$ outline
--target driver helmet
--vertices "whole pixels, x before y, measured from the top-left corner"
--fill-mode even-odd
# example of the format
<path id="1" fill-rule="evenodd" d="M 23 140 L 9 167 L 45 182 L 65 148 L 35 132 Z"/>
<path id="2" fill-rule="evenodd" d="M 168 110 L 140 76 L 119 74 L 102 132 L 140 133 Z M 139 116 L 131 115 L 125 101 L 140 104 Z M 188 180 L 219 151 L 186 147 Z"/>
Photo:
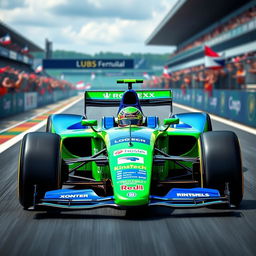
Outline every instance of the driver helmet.
<path id="1" fill-rule="evenodd" d="M 123 127 L 125 126 L 134 125 L 141 126 L 143 122 L 143 117 L 142 113 L 138 108 L 134 107 L 125 107 L 119 112 L 118 117 L 118 125 Z"/>

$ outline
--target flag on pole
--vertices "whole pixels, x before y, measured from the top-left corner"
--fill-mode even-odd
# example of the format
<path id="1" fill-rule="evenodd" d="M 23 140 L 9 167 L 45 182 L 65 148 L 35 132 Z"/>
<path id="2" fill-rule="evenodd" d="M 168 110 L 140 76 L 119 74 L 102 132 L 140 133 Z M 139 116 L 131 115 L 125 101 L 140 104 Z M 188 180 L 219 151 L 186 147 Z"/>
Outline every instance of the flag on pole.
<path id="1" fill-rule="evenodd" d="M 168 66 L 164 66 L 163 72 L 163 76 L 166 78 L 171 78 L 171 76 L 168 72 Z"/>
<path id="2" fill-rule="evenodd" d="M 91 81 L 93 81 L 96 77 L 95 73 L 93 71 L 91 74 Z"/>
<path id="3" fill-rule="evenodd" d="M 42 65 L 38 65 L 35 70 L 36 73 L 39 73 L 43 71 L 43 66 Z"/>
<path id="4" fill-rule="evenodd" d="M 9 34 L 6 34 L 6 35 L 0 38 L 0 43 L 3 45 L 7 45 L 11 44 L 11 38 Z"/>
<path id="5" fill-rule="evenodd" d="M 21 49 L 21 52 L 25 54 L 29 52 L 29 49 L 27 45 L 25 46 Z"/>
<path id="6" fill-rule="evenodd" d="M 150 77 L 148 73 L 147 72 L 143 72 L 143 76 L 146 80 L 150 80 Z"/>
<path id="7" fill-rule="evenodd" d="M 85 85 L 84 81 L 80 81 L 76 83 L 76 88 L 80 90 L 81 89 L 83 89 Z"/>
<path id="8" fill-rule="evenodd" d="M 85 84 L 85 82 L 84 81 L 80 81 L 76 83 L 76 89 L 79 90 L 87 90 L 91 88 L 91 84 L 89 83 Z"/>
<path id="9" fill-rule="evenodd" d="M 63 72 L 60 76 L 60 79 L 63 80 L 65 79 L 65 76 Z"/>
<path id="10" fill-rule="evenodd" d="M 91 83 L 87 83 L 84 88 L 86 90 L 92 89 L 90 88 L 92 87 Z"/>
<path id="11" fill-rule="evenodd" d="M 217 69 L 223 68 L 225 65 L 225 54 L 220 54 L 214 51 L 209 47 L 208 46 L 204 46 L 205 64 L 205 66 L 206 68 Z"/>

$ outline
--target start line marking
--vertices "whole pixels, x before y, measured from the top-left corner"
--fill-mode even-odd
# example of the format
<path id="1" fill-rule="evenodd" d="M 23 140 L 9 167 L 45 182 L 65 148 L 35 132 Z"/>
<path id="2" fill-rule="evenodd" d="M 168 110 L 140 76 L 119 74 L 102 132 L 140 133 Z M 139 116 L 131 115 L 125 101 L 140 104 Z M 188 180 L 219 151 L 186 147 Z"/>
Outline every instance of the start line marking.
<path id="1" fill-rule="evenodd" d="M 251 134 L 256 135 L 256 129 L 239 123 L 229 120 L 226 119 L 209 113 L 211 119 L 225 124 L 241 130 Z M 202 112 L 202 110 L 197 109 L 190 107 L 185 106 L 180 104 L 174 103 L 173 104 L 173 105 L 179 108 L 181 108 L 188 111 L 193 112 L 197 111 L 198 112 Z"/>
<path id="2" fill-rule="evenodd" d="M 0 145 L 0 154 L 18 142 L 22 139 L 25 134 L 36 131 L 45 125 L 46 125 L 47 119 L 46 119 L 41 122 L 40 122 L 36 125 L 35 125 L 31 128 L 19 134 L 11 139 Z M 55 112 L 55 114 L 61 113 L 62 112 L 74 105 L 82 99 L 80 98 L 78 99 Z M 21 122 L 21 123 L 25 123 L 27 121 L 31 119 L 31 116 L 30 118 Z M 47 111 L 44 111 L 35 116 L 38 116 L 43 114 Z M 13 126 L 10 127 L 5 129 L 0 132 L 2 132 L 9 129 L 13 127 Z M 15 126 L 18 125 L 17 123 Z"/>

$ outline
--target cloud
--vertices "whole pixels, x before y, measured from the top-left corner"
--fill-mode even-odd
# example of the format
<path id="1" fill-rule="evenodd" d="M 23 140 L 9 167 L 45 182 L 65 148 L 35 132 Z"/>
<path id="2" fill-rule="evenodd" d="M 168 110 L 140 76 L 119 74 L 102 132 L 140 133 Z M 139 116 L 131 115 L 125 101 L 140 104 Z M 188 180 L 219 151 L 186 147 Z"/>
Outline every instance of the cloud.
<path id="1" fill-rule="evenodd" d="M 8 10 L 19 8 L 28 6 L 27 5 L 27 3 L 23 0 L 1 0 L 0 3 L 0 8 L 5 9 L 10 9 Z"/>
<path id="2" fill-rule="evenodd" d="M 74 42 L 81 45 L 88 45 L 92 44 L 99 45 L 114 45 L 117 43 L 125 43 L 127 44 L 132 43 L 139 42 L 143 41 L 145 29 L 135 21 L 131 20 L 125 20 L 115 19 L 110 22 L 106 20 L 104 21 L 92 21 L 85 24 L 79 29 L 70 25 L 62 29 L 62 36 L 70 39 L 74 44 Z"/>
<path id="3" fill-rule="evenodd" d="M 150 19 L 152 16 L 152 1 L 143 0 L 137 1 L 139 0 L 115 1 L 117 0 L 76 0 L 74 1 L 62 1 L 53 5 L 49 6 L 49 11 L 59 16 L 70 16 L 81 17 L 104 18 L 108 17 L 115 18 L 119 18 L 133 20 L 139 20 Z"/>
<path id="4" fill-rule="evenodd" d="M 61 23 L 52 15 L 48 13 L 46 7 L 43 3 L 39 1 L 39 2 L 31 0 L 27 0 L 26 5 L 27 3 L 26 8 L 21 8 L 16 6 L 15 8 L 11 10 L 9 9 L 2 12 L 2 19 L 7 23 L 17 26 L 19 26 L 23 25 L 23 28 L 30 27 L 53 27 L 61 25 Z"/>
<path id="5" fill-rule="evenodd" d="M 73 50 L 91 53 L 102 51 L 137 52 L 143 51 L 144 52 L 162 52 L 168 52 L 166 48 L 145 46 L 144 42 L 170 9 L 172 5 L 176 0 L 127 0 L 123 1 L 117 0 L 38 0 L 15 0 L 0 0 L 0 4 L 7 3 L 13 9 L 5 9 L 1 10 L 1 19 L 15 30 L 19 32 L 30 40 L 43 47 L 45 38 L 53 42 L 54 49 Z"/>

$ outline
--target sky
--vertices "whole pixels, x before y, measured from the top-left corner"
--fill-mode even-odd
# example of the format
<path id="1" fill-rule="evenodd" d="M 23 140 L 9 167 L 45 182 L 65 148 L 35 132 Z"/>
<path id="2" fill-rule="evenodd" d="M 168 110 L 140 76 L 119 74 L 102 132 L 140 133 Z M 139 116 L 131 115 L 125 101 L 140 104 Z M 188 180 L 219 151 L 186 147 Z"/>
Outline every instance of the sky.
<path id="1" fill-rule="evenodd" d="M 92 54 L 100 52 L 120 52 L 128 54 L 133 52 L 140 53 L 171 53 L 174 47 L 150 46 L 146 46 L 145 41 L 159 24 L 177 1 L 178 0 L 0 0 L 0 19 L 16 31 L 20 33 L 39 46 L 44 48 L 46 38 L 53 42 L 53 50 L 68 50 Z"/>

